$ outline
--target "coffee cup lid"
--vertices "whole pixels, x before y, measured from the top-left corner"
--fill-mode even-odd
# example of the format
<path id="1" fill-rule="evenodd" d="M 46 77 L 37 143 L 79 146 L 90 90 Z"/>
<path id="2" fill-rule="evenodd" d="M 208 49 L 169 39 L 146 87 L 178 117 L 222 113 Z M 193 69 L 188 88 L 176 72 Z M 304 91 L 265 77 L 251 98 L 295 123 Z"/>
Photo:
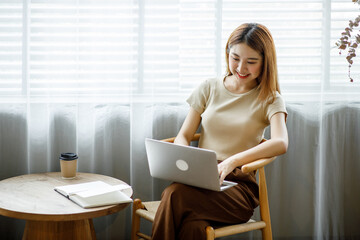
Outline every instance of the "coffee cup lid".
<path id="1" fill-rule="evenodd" d="M 60 160 L 64 160 L 66 161 L 78 159 L 78 156 L 74 153 L 61 153 Z"/>

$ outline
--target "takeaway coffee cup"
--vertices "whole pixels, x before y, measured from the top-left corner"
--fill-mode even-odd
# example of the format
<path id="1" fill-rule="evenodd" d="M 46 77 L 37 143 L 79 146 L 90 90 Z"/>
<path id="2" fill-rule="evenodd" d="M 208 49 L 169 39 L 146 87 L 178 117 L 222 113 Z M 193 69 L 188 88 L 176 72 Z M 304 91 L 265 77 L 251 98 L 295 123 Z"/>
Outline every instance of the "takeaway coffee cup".
<path id="1" fill-rule="evenodd" d="M 77 163 L 78 156 L 74 153 L 61 153 L 60 160 L 61 175 L 63 179 L 72 179 L 76 177 Z"/>

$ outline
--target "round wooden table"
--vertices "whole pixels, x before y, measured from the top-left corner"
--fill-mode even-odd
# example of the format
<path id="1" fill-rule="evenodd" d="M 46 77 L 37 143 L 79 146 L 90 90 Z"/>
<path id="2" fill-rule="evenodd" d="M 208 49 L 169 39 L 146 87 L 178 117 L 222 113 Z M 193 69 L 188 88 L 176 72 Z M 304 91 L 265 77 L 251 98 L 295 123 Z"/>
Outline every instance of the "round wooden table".
<path id="1" fill-rule="evenodd" d="M 14 177 L 0 181 L 0 214 L 4 216 L 26 220 L 25 230 L 22 239 L 96 239 L 92 218 L 103 216 L 118 212 L 130 204 L 126 203 L 101 207 L 86 209 L 79 206 L 60 194 L 53 190 L 55 186 L 59 186 L 82 183 L 100 180 L 112 185 L 125 184 L 123 181 L 107 176 L 89 173 L 78 173 L 75 179 L 68 180 L 62 179 L 60 172 L 52 172 L 48 173 L 31 174 Z"/>

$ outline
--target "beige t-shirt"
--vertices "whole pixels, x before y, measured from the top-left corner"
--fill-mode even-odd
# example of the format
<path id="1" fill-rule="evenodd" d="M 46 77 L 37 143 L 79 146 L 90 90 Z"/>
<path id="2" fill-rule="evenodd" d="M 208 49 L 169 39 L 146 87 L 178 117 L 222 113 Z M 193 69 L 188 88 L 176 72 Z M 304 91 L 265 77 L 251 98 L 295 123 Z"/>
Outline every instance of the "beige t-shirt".
<path id="1" fill-rule="evenodd" d="M 265 103 L 262 104 L 256 101 L 260 90 L 255 88 L 243 94 L 236 94 L 232 93 L 226 89 L 223 82 L 224 78 L 213 78 L 202 82 L 193 92 L 187 100 L 192 108 L 201 114 L 202 119 L 201 123 L 202 127 L 199 147 L 214 150 L 217 154 L 218 160 L 223 160 L 233 155 L 258 145 L 263 137 L 265 128 L 270 124 L 270 119 L 276 112 L 283 112 L 287 115 L 284 101 L 281 95 L 277 93 L 275 101 L 271 104 Z"/>

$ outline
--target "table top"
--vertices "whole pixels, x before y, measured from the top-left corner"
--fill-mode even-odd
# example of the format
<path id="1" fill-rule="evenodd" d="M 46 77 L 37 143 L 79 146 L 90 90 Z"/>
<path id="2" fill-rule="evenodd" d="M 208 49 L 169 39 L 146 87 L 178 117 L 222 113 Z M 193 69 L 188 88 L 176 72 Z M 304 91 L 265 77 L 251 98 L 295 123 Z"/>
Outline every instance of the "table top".
<path id="1" fill-rule="evenodd" d="M 93 181 L 103 181 L 111 185 L 127 184 L 119 179 L 103 175 L 90 173 L 77 173 L 76 179 L 67 180 L 62 178 L 60 172 L 48 172 L 50 173 L 29 174 L 10 178 L 0 181 L 0 215 L 27 220 L 44 221 L 66 221 L 79 220 L 98 217 L 108 215 L 120 211 L 129 205 L 129 203 L 125 203 L 101 207 L 85 209 L 81 207 L 55 191 L 54 187 L 59 186 L 82 183 Z"/>

